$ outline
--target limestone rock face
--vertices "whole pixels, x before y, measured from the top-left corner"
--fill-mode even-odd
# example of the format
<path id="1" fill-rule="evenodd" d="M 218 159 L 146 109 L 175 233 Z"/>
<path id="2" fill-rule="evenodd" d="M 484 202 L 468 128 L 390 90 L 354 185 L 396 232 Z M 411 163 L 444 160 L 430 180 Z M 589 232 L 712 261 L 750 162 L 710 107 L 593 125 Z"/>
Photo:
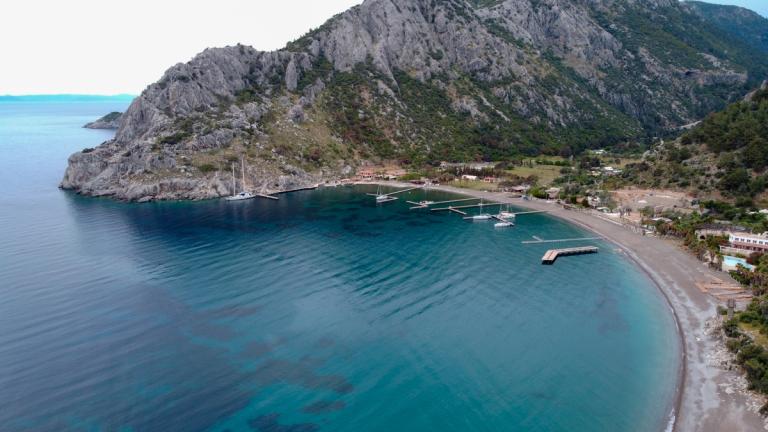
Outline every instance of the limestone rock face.
<path id="1" fill-rule="evenodd" d="M 362 159 L 393 158 L 424 154 L 424 159 L 457 158 L 462 146 L 473 146 L 469 155 L 562 150 L 575 151 L 594 145 L 605 145 L 693 122 L 728 100 L 742 96 L 745 88 L 767 64 L 743 64 L 744 47 L 724 33 L 710 33 L 702 18 L 674 0 L 366 0 L 277 52 L 263 52 L 243 45 L 207 49 L 188 62 L 171 67 L 158 82 L 150 85 L 115 123 L 120 125 L 113 141 L 71 156 L 61 187 L 92 195 L 109 195 L 128 200 L 215 198 L 231 193 L 231 163 L 245 160 L 247 188 L 274 191 L 299 187 L 348 174 Z M 719 40 L 727 49 L 707 45 L 707 40 Z M 456 136 L 463 128 L 481 132 Z M 654 27 L 658 33 L 638 31 Z"/>

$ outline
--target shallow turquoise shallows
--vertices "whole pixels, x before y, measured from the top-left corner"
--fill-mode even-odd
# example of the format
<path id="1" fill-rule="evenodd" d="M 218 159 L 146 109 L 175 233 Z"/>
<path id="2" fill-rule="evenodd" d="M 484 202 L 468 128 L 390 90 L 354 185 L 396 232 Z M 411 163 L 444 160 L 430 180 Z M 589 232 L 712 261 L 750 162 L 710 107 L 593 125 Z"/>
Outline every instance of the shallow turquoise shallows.
<path id="1" fill-rule="evenodd" d="M 600 254 L 561 258 L 554 266 L 541 266 L 540 258 L 551 245 L 522 245 L 523 240 L 584 237 L 590 234 L 543 215 L 520 216 L 514 229 L 495 230 L 491 223 L 467 223 L 455 215 L 410 211 L 404 200 L 377 206 L 364 188 L 332 188 L 286 195 L 275 201 L 128 204 L 79 196 L 56 189 L 70 153 L 108 139 L 112 133 L 82 129 L 81 125 L 108 112 L 125 109 L 126 101 L 0 101 L 0 373 L 0 428 L 4 431 L 339 431 L 343 432 L 488 431 L 661 431 L 668 422 L 677 381 L 679 348 L 671 313 L 653 284 L 609 243 L 589 241 L 575 245 L 598 245 Z M 401 198 L 424 199 L 421 190 Z M 440 200 L 449 196 L 430 192 L 428 199 Z"/>

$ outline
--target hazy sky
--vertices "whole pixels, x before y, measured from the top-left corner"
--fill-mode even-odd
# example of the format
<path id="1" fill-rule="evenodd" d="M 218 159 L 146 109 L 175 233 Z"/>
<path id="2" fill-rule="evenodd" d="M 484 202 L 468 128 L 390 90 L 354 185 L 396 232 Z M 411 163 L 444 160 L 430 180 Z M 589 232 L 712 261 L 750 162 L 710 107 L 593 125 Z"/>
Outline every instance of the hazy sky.
<path id="1" fill-rule="evenodd" d="M 205 48 L 243 43 L 262 50 L 275 50 L 334 16 L 363 0 L 134 0 L 128 1 L 82 0 L 2 0 L 2 21 L 0 25 L 0 94 L 37 94 L 70 93 L 96 94 L 139 93 L 149 84 L 159 79 L 164 71 L 175 63 L 187 61 Z"/>
<path id="2" fill-rule="evenodd" d="M 0 26 L 0 57 L 2 61 L 0 72 L 0 94 L 34 94 L 73 93 L 96 94 L 139 93 L 149 84 L 159 79 L 164 71 L 175 63 L 186 61 L 205 48 L 243 43 L 262 50 L 276 50 L 332 16 L 363 0 L 216 0 L 208 2 L 189 0 L 138 0 L 117 2 L 101 0 L 3 0 L 2 22 Z M 768 0 L 712 0 L 719 3 L 736 4 L 755 9 L 768 16 Z"/>

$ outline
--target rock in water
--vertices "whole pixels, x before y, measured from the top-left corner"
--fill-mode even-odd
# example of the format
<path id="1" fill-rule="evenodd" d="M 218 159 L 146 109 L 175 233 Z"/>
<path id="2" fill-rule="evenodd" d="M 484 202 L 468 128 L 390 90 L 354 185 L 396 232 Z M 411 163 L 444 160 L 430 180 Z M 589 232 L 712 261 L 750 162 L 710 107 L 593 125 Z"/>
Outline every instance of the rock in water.
<path id="1" fill-rule="evenodd" d="M 72 155 L 61 186 L 88 195 L 109 195 L 128 200 L 215 198 L 231 193 L 231 164 L 246 160 L 246 189 L 272 191 L 302 187 L 341 176 L 364 160 L 398 159 L 421 163 L 443 160 L 494 159 L 522 154 L 572 154 L 592 146 L 604 146 L 652 135 L 694 121 L 733 98 L 741 97 L 749 85 L 756 87 L 768 69 L 766 56 L 755 56 L 743 41 L 705 21 L 706 17 L 673 0 L 370 0 L 330 19 L 327 23 L 277 52 L 262 52 L 242 45 L 205 50 L 189 62 L 173 66 L 134 101 L 122 117 L 115 138 L 94 149 Z"/>

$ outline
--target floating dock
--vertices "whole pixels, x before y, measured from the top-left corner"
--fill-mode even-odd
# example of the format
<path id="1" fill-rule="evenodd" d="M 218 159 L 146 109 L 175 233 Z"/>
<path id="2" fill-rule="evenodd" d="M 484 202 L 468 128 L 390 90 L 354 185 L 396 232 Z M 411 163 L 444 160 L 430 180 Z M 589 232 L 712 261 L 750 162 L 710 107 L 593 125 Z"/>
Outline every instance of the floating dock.
<path id="1" fill-rule="evenodd" d="M 564 249 L 556 249 L 547 251 L 542 258 L 542 264 L 547 265 L 552 265 L 559 257 L 564 256 L 570 256 L 577 255 L 590 254 L 597 253 L 599 249 L 593 246 L 588 246 L 586 247 L 579 247 Z"/>

